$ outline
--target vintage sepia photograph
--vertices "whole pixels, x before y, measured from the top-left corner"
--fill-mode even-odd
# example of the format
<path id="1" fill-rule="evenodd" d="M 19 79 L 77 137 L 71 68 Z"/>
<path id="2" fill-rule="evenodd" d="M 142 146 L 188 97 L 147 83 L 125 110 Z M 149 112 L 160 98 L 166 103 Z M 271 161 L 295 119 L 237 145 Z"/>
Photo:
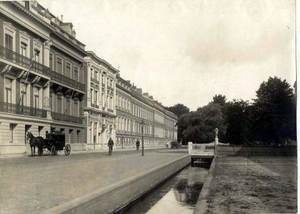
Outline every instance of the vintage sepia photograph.
<path id="1" fill-rule="evenodd" d="M 298 213 L 298 197 L 297 106 L 297 46 L 297 34 L 299 30 L 297 13 L 300 7 L 295 0 L 26 0 L 0 0 L 0 214 L 58 214 L 63 213 L 110 214 L 165 214 Z"/>

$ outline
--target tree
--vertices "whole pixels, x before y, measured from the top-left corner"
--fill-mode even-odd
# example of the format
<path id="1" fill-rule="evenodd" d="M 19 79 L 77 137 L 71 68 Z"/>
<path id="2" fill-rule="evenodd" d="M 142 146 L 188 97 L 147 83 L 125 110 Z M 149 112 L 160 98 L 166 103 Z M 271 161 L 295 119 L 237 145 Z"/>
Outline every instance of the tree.
<path id="1" fill-rule="evenodd" d="M 188 113 L 181 116 L 178 121 L 178 126 L 182 131 L 183 136 L 187 142 L 191 141 L 195 143 L 208 143 L 213 141 L 215 137 L 215 133 L 214 132 L 215 128 L 219 128 L 219 133 L 225 133 L 225 128 L 223 124 L 224 120 L 223 121 L 221 110 L 219 105 L 215 104 L 211 104 L 197 109 L 197 111 Z"/>
<path id="2" fill-rule="evenodd" d="M 184 105 L 182 104 L 177 104 L 175 105 L 170 107 L 166 107 L 166 109 L 172 112 L 179 118 L 183 115 L 190 112 L 190 109 Z M 181 127 L 177 126 L 178 127 L 177 132 L 177 138 L 179 141 L 183 141 L 183 137 L 182 133 L 183 131 Z M 185 142 L 182 143 L 185 144 Z M 178 122 L 177 123 L 178 125 Z"/>
<path id="3" fill-rule="evenodd" d="M 212 101 L 208 104 L 220 104 L 218 105 L 223 106 L 226 102 L 226 97 L 227 96 L 223 95 L 218 94 L 220 95 L 216 95 L 213 97 L 213 101 Z"/>
<path id="4" fill-rule="evenodd" d="M 177 115 L 178 118 L 182 115 L 186 113 L 189 113 L 190 111 L 190 109 L 184 105 L 182 104 L 177 104 L 175 105 L 170 107 L 166 107 L 166 109 L 172 112 Z"/>
<path id="5" fill-rule="evenodd" d="M 229 143 L 232 144 L 241 144 L 248 140 L 247 139 L 249 129 L 248 110 L 249 105 L 248 101 L 238 100 L 234 100 L 230 102 L 229 101 L 226 105 L 225 112 L 225 117 L 226 133 L 224 137 L 224 141 Z"/>
<path id="6" fill-rule="evenodd" d="M 283 82 L 280 78 L 274 77 L 275 78 L 270 77 L 267 82 L 263 82 L 260 87 L 256 93 L 257 99 L 254 99 L 253 111 L 251 117 L 253 122 L 252 127 L 255 134 L 256 139 L 265 142 L 278 144 L 282 142 L 282 140 L 289 138 L 295 140 L 296 134 L 296 111 L 293 90 L 288 83 L 284 79 Z"/>

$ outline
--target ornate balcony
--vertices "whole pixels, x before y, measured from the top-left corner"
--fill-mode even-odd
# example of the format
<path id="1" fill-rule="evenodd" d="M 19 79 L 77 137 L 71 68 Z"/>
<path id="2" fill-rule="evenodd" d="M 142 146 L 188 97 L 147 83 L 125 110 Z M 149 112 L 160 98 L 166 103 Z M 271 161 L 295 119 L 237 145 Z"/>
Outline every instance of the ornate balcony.
<path id="1" fill-rule="evenodd" d="M 114 88 L 110 86 L 107 86 L 108 89 L 112 91 L 114 91 Z"/>
<path id="2" fill-rule="evenodd" d="M 9 113 L 18 114 L 37 117 L 47 118 L 47 114 L 46 110 L 41 109 L 32 107 L 24 106 L 10 103 L 4 102 L 0 102 L 0 112 L 4 112 Z"/>
<path id="3" fill-rule="evenodd" d="M 43 65 L 43 64 L 33 61 L 29 58 L 21 55 L 2 46 L 0 46 L 0 57 L 7 60 L 19 65 L 27 68 L 41 74 L 46 75 L 48 76 L 50 72 L 50 68 Z"/>
<path id="4" fill-rule="evenodd" d="M 91 82 L 98 84 L 99 84 L 99 81 L 98 80 L 91 77 Z"/>
<path id="5" fill-rule="evenodd" d="M 64 114 L 53 112 L 51 112 L 52 119 L 60 121 L 72 122 L 73 123 L 83 124 L 83 119 L 82 117 L 78 117 Z"/>
<path id="6" fill-rule="evenodd" d="M 76 89 L 81 91 L 85 91 L 85 85 L 72 79 L 68 77 L 58 73 L 54 71 L 51 71 L 50 73 L 51 79 L 60 83 L 65 84 Z"/>

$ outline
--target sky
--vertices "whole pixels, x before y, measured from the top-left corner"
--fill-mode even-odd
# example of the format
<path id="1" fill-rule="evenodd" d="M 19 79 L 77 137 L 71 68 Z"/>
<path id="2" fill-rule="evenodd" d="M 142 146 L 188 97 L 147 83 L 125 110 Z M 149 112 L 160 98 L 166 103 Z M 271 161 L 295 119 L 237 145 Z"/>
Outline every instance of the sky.
<path id="1" fill-rule="evenodd" d="M 269 77 L 275 76 L 287 81 L 292 87 L 296 79 L 295 43 L 295 0 L 152 0 L 37 0 L 41 5 L 48 9 L 51 13 L 59 18 L 63 15 L 63 22 L 72 22 L 76 33 L 76 38 L 86 45 L 85 50 L 92 51 L 118 69 L 122 78 L 143 89 L 143 93 L 147 92 L 166 107 L 174 106 L 179 103 L 184 105 L 193 111 L 200 107 L 207 105 L 218 94 L 225 95 L 228 101 L 235 99 L 241 99 L 251 101 L 256 98 L 256 92 L 263 81 L 267 81 Z"/>

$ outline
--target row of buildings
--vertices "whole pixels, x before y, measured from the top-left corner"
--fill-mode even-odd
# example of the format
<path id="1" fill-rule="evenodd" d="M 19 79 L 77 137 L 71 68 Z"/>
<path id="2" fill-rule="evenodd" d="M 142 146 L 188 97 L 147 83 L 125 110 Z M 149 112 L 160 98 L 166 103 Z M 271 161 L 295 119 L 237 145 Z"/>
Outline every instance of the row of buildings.
<path id="1" fill-rule="evenodd" d="M 72 24 L 56 17 L 36 1 L 9 1 L 0 3 L 0 138 L 0 154 L 21 153 L 28 152 L 29 147 L 26 137 L 27 132 L 31 132 L 35 136 L 45 137 L 46 130 L 64 133 L 66 143 L 70 144 L 73 150 L 107 149 L 107 142 L 110 137 L 115 141 L 116 148 L 123 148 L 134 147 L 136 140 L 141 138 L 143 132 L 145 147 L 163 145 L 167 142 L 177 138 L 176 115 L 166 110 L 164 106 L 147 93 L 143 93 L 142 90 L 120 76 L 120 71 L 91 51 L 85 50 L 85 45 L 76 38 L 76 34 Z"/>

